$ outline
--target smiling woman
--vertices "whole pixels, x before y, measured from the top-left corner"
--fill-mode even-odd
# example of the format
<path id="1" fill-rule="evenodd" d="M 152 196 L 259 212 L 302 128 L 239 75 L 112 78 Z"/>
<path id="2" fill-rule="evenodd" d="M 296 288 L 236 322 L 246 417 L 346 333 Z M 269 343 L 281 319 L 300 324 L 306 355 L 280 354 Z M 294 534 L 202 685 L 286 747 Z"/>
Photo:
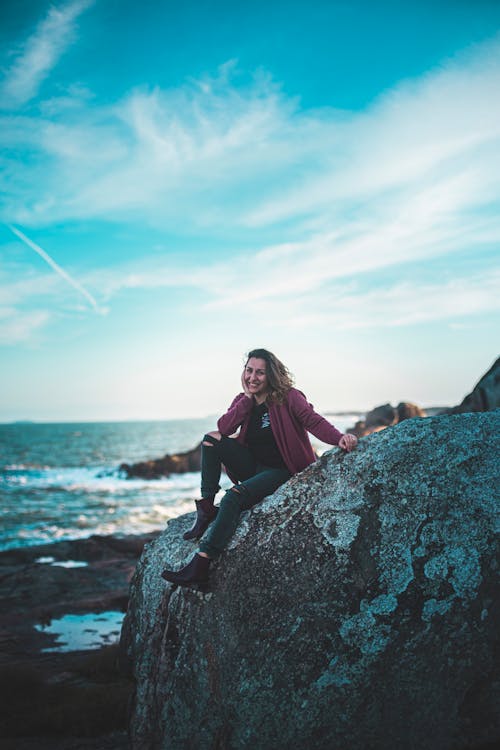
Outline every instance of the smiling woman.
<path id="1" fill-rule="evenodd" d="M 293 386 L 293 380 L 287 368 L 276 356 L 264 349 L 251 350 L 247 356 L 247 361 L 242 376 L 242 384 L 244 392 L 254 396 L 257 402 L 261 403 L 267 399 L 279 403 L 283 403 L 287 393 Z"/>
<path id="2" fill-rule="evenodd" d="M 307 433 L 310 432 L 323 442 L 351 451 L 357 444 L 356 436 L 343 434 L 314 410 L 301 391 L 293 388 L 291 375 L 285 365 L 273 354 L 265 349 L 254 349 L 248 353 L 241 379 L 243 392 L 236 396 L 227 412 L 218 421 L 218 430 L 205 435 L 202 445 L 201 499 L 196 502 L 197 514 L 193 527 L 184 533 L 184 539 L 200 539 L 213 521 L 212 527 L 200 545 L 200 550 L 186 567 L 178 571 L 164 570 L 162 576 L 169 582 L 184 586 L 203 584 L 207 581 L 210 562 L 224 551 L 237 527 L 241 512 L 251 508 L 272 493 L 292 476 L 314 462 L 315 456 Z M 219 509 L 213 504 L 218 491 L 222 464 L 235 485 L 223 496 Z"/>

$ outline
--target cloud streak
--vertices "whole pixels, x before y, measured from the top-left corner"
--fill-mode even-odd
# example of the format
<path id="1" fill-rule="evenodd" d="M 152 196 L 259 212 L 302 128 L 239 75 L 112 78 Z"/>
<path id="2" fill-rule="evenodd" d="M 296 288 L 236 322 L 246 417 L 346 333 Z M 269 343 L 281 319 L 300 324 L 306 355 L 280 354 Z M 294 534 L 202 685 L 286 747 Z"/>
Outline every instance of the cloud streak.
<path id="1" fill-rule="evenodd" d="M 100 308 L 97 302 L 90 292 L 70 275 L 58 264 L 54 260 L 48 253 L 30 239 L 22 232 L 14 226 L 7 225 L 10 230 L 24 243 L 38 254 L 64 281 L 78 291 L 90 304 L 95 311 L 100 314 L 104 314 L 105 311 Z"/>
<path id="2" fill-rule="evenodd" d="M 75 0 L 59 7 L 51 7 L 47 15 L 30 38 L 26 42 L 23 49 L 11 67 L 0 87 L 0 104 L 5 107 L 20 106 L 35 97 L 42 82 L 50 73 L 73 40 L 75 28 L 75 22 L 82 13 L 93 4 L 94 0 Z"/>

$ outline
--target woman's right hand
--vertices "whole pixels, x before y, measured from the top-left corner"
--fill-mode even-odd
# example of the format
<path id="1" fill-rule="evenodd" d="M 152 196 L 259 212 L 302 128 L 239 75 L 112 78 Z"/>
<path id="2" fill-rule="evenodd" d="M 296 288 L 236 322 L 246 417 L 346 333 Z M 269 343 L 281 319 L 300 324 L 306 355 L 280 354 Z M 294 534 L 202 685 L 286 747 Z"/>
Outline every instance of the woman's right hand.
<path id="1" fill-rule="evenodd" d="M 241 380 L 242 388 L 244 393 L 247 398 L 252 399 L 252 395 L 248 389 L 245 382 L 245 371 L 244 369 L 241 376 Z"/>
<path id="2" fill-rule="evenodd" d="M 351 452 L 358 444 L 358 440 L 356 436 L 352 434 L 344 434 L 340 439 L 338 444 L 340 448 L 347 452 Z"/>

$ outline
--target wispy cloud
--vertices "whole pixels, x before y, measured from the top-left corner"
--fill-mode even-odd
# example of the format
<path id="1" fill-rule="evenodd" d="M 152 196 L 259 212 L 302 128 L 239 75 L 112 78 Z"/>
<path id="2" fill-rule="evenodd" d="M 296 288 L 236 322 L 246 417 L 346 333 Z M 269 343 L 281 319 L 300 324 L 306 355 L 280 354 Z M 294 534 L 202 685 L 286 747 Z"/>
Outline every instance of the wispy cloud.
<path id="1" fill-rule="evenodd" d="M 48 253 L 35 243 L 22 232 L 18 229 L 8 224 L 9 229 L 23 242 L 32 249 L 68 284 L 79 292 L 90 304 L 96 312 L 102 314 L 107 311 L 101 309 L 93 296 L 82 284 L 77 281 L 60 266 Z"/>
<path id="2" fill-rule="evenodd" d="M 55 66 L 73 40 L 75 31 L 75 22 L 82 13 L 93 4 L 94 0 L 75 0 L 59 7 L 50 7 L 47 16 L 39 23 L 38 27 L 32 36 L 28 38 L 19 54 L 0 85 L 0 105 L 6 107 L 22 105 L 32 99 L 36 95 L 41 84 Z"/>
<path id="3" fill-rule="evenodd" d="M 54 299 L 60 292 L 61 279 L 51 271 L 36 269 L 16 260 L 8 260 L 11 254 L 15 257 L 15 242 L 10 245 L 2 245 L 2 262 L 0 266 L 0 341 L 2 345 L 13 345 L 22 342 L 28 345 L 37 345 L 42 338 L 45 330 L 57 317 L 54 307 Z"/>
<path id="4" fill-rule="evenodd" d="M 379 216 L 424 213 L 428 210 L 457 213 L 495 200 L 499 191 L 500 102 L 492 93 L 500 87 L 500 37 L 470 56 L 453 61 L 418 81 L 405 83 L 384 95 L 364 112 L 303 111 L 298 100 L 288 99 L 268 77 L 257 76 L 242 85 L 232 66 L 223 66 L 217 76 L 188 82 L 177 90 L 137 89 L 111 107 L 86 106 L 85 100 L 75 95 L 76 109 L 69 106 L 72 97 L 64 97 L 66 109 L 54 120 L 48 116 L 38 119 L 5 117 L 2 123 L 4 147 L 29 148 L 33 155 L 29 169 L 12 167 L 12 182 L 8 195 L 9 220 L 29 225 L 68 219 L 99 218 L 138 221 L 165 227 L 189 224 L 215 231 L 252 231 L 282 225 L 288 239 L 296 240 L 300 231 L 341 228 L 347 221 L 376 222 Z M 32 185 L 43 186 L 35 195 Z M 45 180 L 32 179 L 43 173 Z"/>
<path id="5" fill-rule="evenodd" d="M 436 321 L 455 321 L 467 318 L 470 324 L 474 317 L 483 314 L 495 314 L 500 312 L 500 270 L 489 271 L 468 276 L 458 276 L 446 281 L 423 282 L 418 280 L 412 281 L 397 281 L 380 289 L 363 289 L 356 283 L 344 288 L 339 284 L 332 296 L 332 289 L 309 297 L 305 306 L 304 299 L 288 304 L 284 315 L 282 306 L 271 300 L 263 305 L 262 314 L 278 325 L 287 325 L 300 328 L 318 325 L 327 326 L 332 330 L 374 329 L 409 326 Z"/>
<path id="6" fill-rule="evenodd" d="M 51 316 L 49 312 L 45 310 L 40 310 L 20 311 L 14 308 L 6 308 L 0 306 L 0 345 L 13 345 L 23 342 L 31 341 L 36 333 L 46 326 L 50 320 Z"/>
<path id="7" fill-rule="evenodd" d="M 491 41 L 429 73 L 420 79 L 404 82 L 382 95 L 366 111 L 347 114 L 341 118 L 325 115 L 321 121 L 322 127 L 318 132 L 317 148 L 323 158 L 310 162 L 298 179 L 282 184 L 273 196 L 265 194 L 257 207 L 246 216 L 249 225 L 263 225 L 302 215 L 320 216 L 329 210 L 336 218 L 348 202 L 348 207 L 366 210 L 375 200 L 377 205 L 388 204 L 396 191 L 410 191 L 409 197 L 445 179 L 450 179 L 472 167 L 475 171 L 480 192 L 464 194 L 469 202 L 475 194 L 479 203 L 494 189 L 497 195 L 500 128 L 500 104 L 494 94 L 500 84 L 500 34 Z M 483 173 L 487 179 L 481 185 Z"/>
<path id="8" fill-rule="evenodd" d="M 336 279 L 323 265 L 307 274 L 306 262 L 297 269 L 295 261 L 289 259 L 287 274 L 285 264 L 279 267 L 257 263 L 253 271 L 245 261 L 238 261 L 234 264 L 205 264 L 191 272 L 156 263 L 154 267 L 134 271 L 130 268 L 92 274 L 92 283 L 99 287 L 103 296 L 113 297 L 130 289 L 153 289 L 184 287 L 196 290 L 198 301 L 200 291 L 204 302 L 198 302 L 199 309 L 212 316 L 227 316 L 227 309 L 237 309 L 239 315 L 246 313 L 271 328 L 302 328 L 310 326 L 327 326 L 332 330 L 342 330 L 379 327 L 397 327 L 440 320 L 456 320 L 482 314 L 500 312 L 500 267 L 487 265 L 484 270 L 466 275 L 449 269 L 445 278 L 436 278 L 418 271 L 418 264 L 409 265 L 408 279 L 378 282 L 352 272 L 346 280 L 340 272 Z"/>
<path id="9" fill-rule="evenodd" d="M 449 278 L 441 286 L 426 281 L 391 285 L 383 303 L 355 279 L 433 259 L 473 252 L 500 242 L 500 97 L 500 36 L 490 42 L 448 62 L 418 80 L 405 82 L 384 94 L 363 112 L 305 111 L 298 100 L 288 98 L 269 77 L 259 74 L 242 84 L 234 63 L 223 65 L 216 76 L 190 81 L 176 90 L 136 89 L 111 106 L 88 106 L 88 92 L 65 97 L 60 110 L 52 99 L 41 118 L 4 116 L 2 138 L 8 154 L 3 159 L 10 179 L 2 212 L 5 221 L 39 226 L 61 220 L 100 219 L 152 226 L 183 233 L 204 232 L 215 247 L 218 235 L 235 239 L 231 261 L 208 262 L 195 269 L 140 251 L 140 262 L 121 264 L 88 274 L 86 283 L 107 298 L 131 288 L 189 287 L 203 290 L 206 310 L 216 314 L 236 306 L 257 304 L 281 317 L 277 306 L 293 312 L 293 320 L 331 319 L 336 326 L 403 325 L 414 321 L 467 314 L 473 314 L 495 308 L 492 281 L 499 283 L 496 275 Z M 8 155 L 26 146 L 34 156 L 28 165 L 20 166 Z M 344 301 L 349 312 L 331 304 L 332 297 Z M 482 298 L 478 291 L 483 282 L 487 291 Z"/>

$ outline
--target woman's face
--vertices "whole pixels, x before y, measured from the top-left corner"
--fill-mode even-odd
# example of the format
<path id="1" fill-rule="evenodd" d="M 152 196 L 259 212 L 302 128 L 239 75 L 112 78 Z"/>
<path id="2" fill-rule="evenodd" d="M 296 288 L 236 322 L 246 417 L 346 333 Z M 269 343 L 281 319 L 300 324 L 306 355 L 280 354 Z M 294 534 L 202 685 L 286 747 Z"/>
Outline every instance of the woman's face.
<path id="1" fill-rule="evenodd" d="M 264 359 L 256 358 L 251 357 L 247 362 L 244 371 L 244 378 L 245 384 L 249 391 L 254 396 L 262 396 L 266 394 L 268 390 L 268 382 L 266 372 L 266 363 Z"/>

